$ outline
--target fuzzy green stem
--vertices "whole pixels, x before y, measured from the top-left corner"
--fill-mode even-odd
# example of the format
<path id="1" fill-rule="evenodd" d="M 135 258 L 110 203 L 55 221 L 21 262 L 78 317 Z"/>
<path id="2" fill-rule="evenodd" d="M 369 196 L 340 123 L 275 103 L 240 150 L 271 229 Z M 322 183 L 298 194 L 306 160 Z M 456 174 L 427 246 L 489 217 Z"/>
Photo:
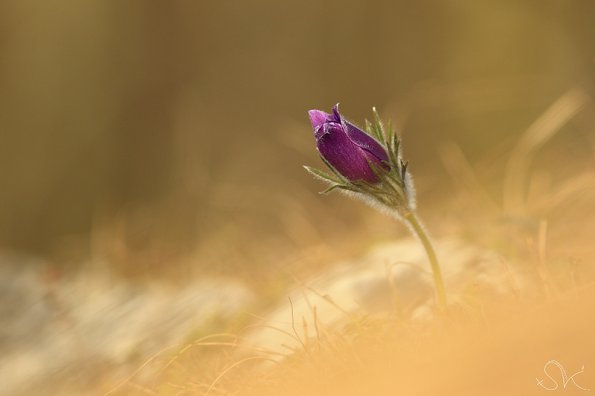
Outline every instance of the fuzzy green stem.
<path id="1" fill-rule="evenodd" d="M 433 274 L 437 301 L 439 306 L 442 311 L 446 311 L 447 301 L 446 293 L 442 275 L 438 260 L 430 239 L 423 226 L 417 217 L 415 213 L 411 211 L 408 211 L 402 215 L 408 223 L 413 231 L 420 240 L 429 259 Z"/>

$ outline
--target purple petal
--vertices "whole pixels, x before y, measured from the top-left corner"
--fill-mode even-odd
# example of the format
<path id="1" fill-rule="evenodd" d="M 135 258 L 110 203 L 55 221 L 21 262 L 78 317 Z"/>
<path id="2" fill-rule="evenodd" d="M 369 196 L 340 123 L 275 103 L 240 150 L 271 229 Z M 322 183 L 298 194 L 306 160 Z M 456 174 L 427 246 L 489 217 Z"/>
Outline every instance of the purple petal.
<path id="1" fill-rule="evenodd" d="M 335 122 L 340 122 L 350 139 L 361 148 L 366 151 L 377 159 L 380 164 L 383 161 L 388 162 L 388 156 L 384 148 L 373 138 L 361 129 L 350 122 L 340 115 L 338 108 L 339 104 L 337 104 L 332 108 L 333 114 L 338 120 Z"/>
<path id="2" fill-rule="evenodd" d="M 347 134 L 352 141 L 362 149 L 372 155 L 381 162 L 383 161 L 388 162 L 388 155 L 382 145 L 379 144 L 376 140 L 359 128 L 353 124 L 345 120 L 343 121 L 344 127 Z"/>
<path id="3" fill-rule="evenodd" d="M 316 132 L 316 129 L 320 127 L 332 117 L 331 115 L 323 111 L 317 110 L 309 110 L 308 113 L 313 128 Z"/>
<path id="4" fill-rule="evenodd" d="M 323 136 L 328 133 L 335 128 L 343 128 L 341 124 L 340 123 L 330 122 L 325 122 L 325 123 L 315 129 L 314 132 L 315 138 L 317 142 Z"/>
<path id="5" fill-rule="evenodd" d="M 379 180 L 370 167 L 368 161 L 380 164 L 380 160 L 374 155 L 359 147 L 348 135 L 342 126 L 336 123 L 326 123 L 323 128 L 324 130 L 317 142 L 317 147 L 320 153 L 337 171 L 348 179 L 353 181 L 364 180 L 370 182 L 376 182 Z"/>

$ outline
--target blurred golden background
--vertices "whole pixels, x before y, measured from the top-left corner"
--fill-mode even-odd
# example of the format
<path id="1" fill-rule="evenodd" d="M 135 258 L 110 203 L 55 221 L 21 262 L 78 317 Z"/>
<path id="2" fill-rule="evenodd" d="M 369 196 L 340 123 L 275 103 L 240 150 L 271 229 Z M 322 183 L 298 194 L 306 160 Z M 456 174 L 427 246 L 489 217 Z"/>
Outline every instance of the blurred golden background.
<path id="1" fill-rule="evenodd" d="M 595 2 L 591 0 L 491 1 L 271 1 L 51 1 L 11 0 L 0 2 L 0 279 L 6 298 L 0 314 L 12 314 L 9 328 L 0 333 L 0 356 L 25 356 L 15 345 L 28 345 L 37 360 L 52 362 L 39 352 L 61 335 L 78 327 L 81 344 L 89 344 L 96 326 L 107 333 L 94 335 L 107 343 L 82 353 L 62 367 L 99 355 L 124 338 L 101 324 L 105 317 L 128 328 L 127 319 L 145 307 L 140 298 L 123 313 L 118 309 L 132 292 L 151 297 L 153 281 L 167 279 L 176 284 L 213 275 L 241 280 L 245 289 L 204 288 L 217 301 L 247 300 L 249 314 L 273 305 L 286 289 L 336 260 L 354 257 L 379 242 L 407 236 L 407 229 L 365 206 L 338 194 L 318 195 L 325 187 L 305 172 L 301 165 L 321 166 L 306 111 L 314 108 L 328 111 L 338 101 L 345 116 L 361 126 L 374 106 L 398 127 L 417 188 L 420 213 L 435 238 L 456 237 L 490 250 L 540 279 L 547 296 L 592 286 L 595 224 Z M 142 318 L 161 319 L 151 310 L 141 313 L 128 350 L 119 345 L 100 371 L 90 364 L 75 375 L 63 370 L 60 378 L 72 378 L 73 389 L 109 388 L 125 375 L 119 370 L 125 362 L 136 366 L 164 344 L 182 342 L 191 330 L 200 335 L 229 330 L 229 320 L 200 313 L 208 324 L 183 324 L 185 334 L 171 327 L 160 333 Z M 580 305 L 568 321 L 555 324 L 557 340 L 566 340 L 574 327 L 580 328 L 583 343 L 594 323 L 584 323 Z M 94 290 L 112 290 L 114 297 L 98 310 L 89 297 L 89 312 L 65 302 Z M 171 323 L 191 317 L 196 301 L 185 297 L 178 302 L 175 288 L 159 296 L 181 310 L 172 312 Z M 33 309 L 41 299 L 50 307 L 43 340 L 18 318 L 30 311 L 32 323 L 42 316 Z M 501 351 L 514 351 L 525 335 L 506 328 Z M 34 268 L 36 281 L 19 290 L 27 266 Z M 490 339 L 473 350 L 469 365 L 490 346 Z M 202 369 L 220 358 L 212 355 L 195 359 Z M 582 360 L 583 345 L 573 344 L 569 356 Z M 21 309 L 9 301 L 28 301 L 18 293 L 31 297 L 31 304 Z M 145 393 L 157 394 L 160 385 L 150 379 Z M 548 322 L 539 317 L 526 328 L 541 329 Z M 250 322 L 246 317 L 233 318 L 238 328 Z M 384 361 L 383 343 L 373 359 Z M 149 348 L 137 347 L 141 332 Z M 547 347 L 535 360 L 550 358 Z M 90 283 L 71 292 L 69 286 Z M 35 367 L 23 358 L 23 367 Z M 506 368 L 508 356 L 499 361 Z"/>
<path id="2" fill-rule="evenodd" d="M 93 249 L 91 232 L 101 230 L 119 237 L 128 257 L 143 257 L 131 272 L 151 271 L 202 247 L 225 239 L 225 249 L 258 256 L 269 245 L 290 249 L 334 238 L 338 222 L 348 229 L 365 229 L 369 210 L 339 197 L 316 197 L 321 186 L 302 171 L 301 164 L 319 165 L 306 113 L 310 108 L 328 109 L 337 101 L 351 120 L 361 124 L 373 105 L 399 125 L 422 200 L 448 185 L 437 152 L 445 142 L 456 142 L 474 164 L 506 154 L 522 131 L 564 91 L 580 83 L 590 90 L 594 64 L 595 6 L 592 1 L 416 2 L 374 1 L 315 2 L 262 0 L 237 2 L 178 1 L 165 3 L 92 1 L 81 3 L 66 2 L 10 1 L 0 4 L 1 48 L 0 78 L 2 143 L 0 147 L 0 241 L 3 248 L 47 254 L 75 263 Z M 584 143 L 594 137 L 575 127 L 564 131 L 569 157 L 592 155 Z M 101 245 L 98 250 L 118 250 Z M 218 262 L 234 262 L 229 256 Z"/>

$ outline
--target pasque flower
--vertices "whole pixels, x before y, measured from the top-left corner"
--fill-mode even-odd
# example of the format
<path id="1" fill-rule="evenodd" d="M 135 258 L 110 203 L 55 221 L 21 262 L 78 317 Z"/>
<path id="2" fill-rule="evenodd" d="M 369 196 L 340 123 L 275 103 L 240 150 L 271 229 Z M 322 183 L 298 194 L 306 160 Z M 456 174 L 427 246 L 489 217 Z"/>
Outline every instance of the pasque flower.
<path id="1" fill-rule="evenodd" d="M 306 170 L 316 177 L 330 184 L 324 193 L 334 190 L 342 191 L 353 197 L 358 198 L 394 216 L 408 225 L 410 229 L 420 240 L 425 249 L 432 268 L 438 304 L 442 309 L 446 308 L 447 301 L 444 284 L 437 258 L 427 232 L 416 214 L 415 193 L 407 162 L 402 159 L 400 138 L 389 123 L 386 128 L 375 108 L 373 122 L 365 121 L 366 132 L 349 122 L 340 113 L 336 104 L 330 114 L 320 110 L 309 110 L 309 116 L 314 132 L 317 147 L 322 159 L 332 172 L 331 174 L 305 165 Z"/>
<path id="2" fill-rule="evenodd" d="M 312 110 L 308 112 L 313 129 L 318 151 L 323 158 L 327 162 L 344 177 L 351 181 L 365 181 L 371 183 L 375 183 L 379 181 L 377 174 L 369 165 L 388 168 L 389 157 L 386 151 L 377 141 L 362 130 L 342 117 L 338 109 L 338 105 L 335 105 L 330 114 L 320 110 Z"/>

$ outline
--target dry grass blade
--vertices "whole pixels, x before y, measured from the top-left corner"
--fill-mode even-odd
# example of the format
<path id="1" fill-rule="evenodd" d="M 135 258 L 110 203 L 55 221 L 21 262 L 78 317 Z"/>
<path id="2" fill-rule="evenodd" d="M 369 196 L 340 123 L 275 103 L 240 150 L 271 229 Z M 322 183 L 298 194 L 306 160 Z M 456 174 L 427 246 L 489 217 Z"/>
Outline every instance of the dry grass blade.
<path id="1" fill-rule="evenodd" d="M 533 210 L 539 212 L 545 212 L 553 210 L 559 206 L 581 195 L 593 194 L 595 191 L 595 172 L 587 171 L 575 176 L 557 187 L 555 191 L 551 194 L 541 196 L 542 199 L 536 202 L 533 202 Z"/>
<path id="2" fill-rule="evenodd" d="M 205 396 L 210 394 L 211 392 L 217 384 L 228 372 L 232 370 L 236 367 L 240 365 L 249 361 L 258 360 L 269 361 L 273 363 L 277 363 L 275 361 L 269 358 L 260 356 L 251 356 L 253 357 L 248 357 L 235 362 L 223 370 L 213 381 L 210 385 L 205 394 Z"/>
<path id="3" fill-rule="evenodd" d="M 510 213 L 524 212 L 525 189 L 528 170 L 535 152 L 547 142 L 569 121 L 585 106 L 589 98 L 582 88 L 575 88 L 568 91 L 552 104 L 526 131 L 522 136 L 514 149 L 508 162 L 504 184 L 504 200 L 505 210 Z"/>
<path id="4" fill-rule="evenodd" d="M 291 306 L 291 325 L 296 339 L 298 340 L 302 347 L 305 352 L 307 352 L 307 348 L 304 340 L 302 340 L 297 331 L 295 327 L 294 307 L 293 302 L 289 296 L 288 299 Z"/>
<path id="5" fill-rule="evenodd" d="M 182 348 L 173 358 L 171 358 L 161 371 L 162 372 L 166 370 L 184 354 L 189 350 L 196 346 L 237 346 L 237 342 L 208 342 L 206 341 L 215 338 L 223 337 L 235 339 L 237 340 L 237 336 L 233 334 L 229 333 L 218 333 L 203 337 L 198 340 L 191 343 Z"/>
<path id="6" fill-rule="evenodd" d="M 159 356 L 169 350 L 174 348 L 170 346 L 159 351 L 153 355 L 148 359 L 138 368 L 130 375 L 120 382 L 114 387 L 102 396 L 108 396 L 115 393 L 117 391 L 122 387 L 127 384 L 131 383 L 132 379 Z"/>

